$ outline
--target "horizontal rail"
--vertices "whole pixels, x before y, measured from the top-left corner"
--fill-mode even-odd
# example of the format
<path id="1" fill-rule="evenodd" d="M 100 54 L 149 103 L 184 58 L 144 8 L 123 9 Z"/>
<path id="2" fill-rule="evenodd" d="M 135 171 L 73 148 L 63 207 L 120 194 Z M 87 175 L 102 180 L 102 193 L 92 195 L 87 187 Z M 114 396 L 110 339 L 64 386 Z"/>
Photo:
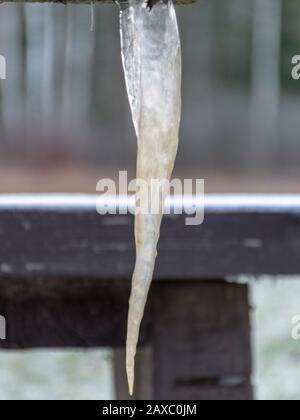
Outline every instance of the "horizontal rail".
<path id="1" fill-rule="evenodd" d="M 194 211 L 196 206 L 203 205 L 208 213 L 228 213 L 252 212 L 259 213 L 263 212 L 270 213 L 280 213 L 285 212 L 296 213 L 300 213 L 300 195 L 291 194 L 281 195 L 267 194 L 255 194 L 211 194 L 201 198 L 187 195 L 183 198 L 176 196 L 169 197 L 166 202 L 166 208 L 170 208 L 172 213 L 175 214 L 181 211 L 189 214 Z M 134 196 L 116 196 L 85 194 L 24 194 L 0 194 L 0 211 L 7 210 L 35 210 L 40 212 L 52 210 L 56 212 L 75 211 L 95 211 L 96 207 L 105 209 L 109 207 L 115 207 L 118 212 L 128 210 L 132 212 L 134 208 Z"/>
<path id="2" fill-rule="evenodd" d="M 135 254 L 133 231 L 133 216 L 129 214 L 101 215 L 96 212 L 97 196 L 73 195 L 0 195 L 0 276 L 7 278 L 50 277 L 81 277 L 105 279 L 130 279 L 133 269 Z M 204 224 L 197 226 L 185 226 L 186 214 L 172 214 L 164 218 L 159 246 L 159 253 L 155 275 L 156 280 L 173 279 L 171 280 L 222 278 L 233 275 L 248 274 L 254 275 L 265 274 L 300 274 L 300 196 L 209 196 L 205 197 L 205 215 Z M 192 198 L 184 200 L 185 209 L 192 209 L 195 204 Z M 171 200 L 171 208 L 179 210 L 178 197 Z M 121 202 L 123 209 L 131 204 L 122 198 Z"/>

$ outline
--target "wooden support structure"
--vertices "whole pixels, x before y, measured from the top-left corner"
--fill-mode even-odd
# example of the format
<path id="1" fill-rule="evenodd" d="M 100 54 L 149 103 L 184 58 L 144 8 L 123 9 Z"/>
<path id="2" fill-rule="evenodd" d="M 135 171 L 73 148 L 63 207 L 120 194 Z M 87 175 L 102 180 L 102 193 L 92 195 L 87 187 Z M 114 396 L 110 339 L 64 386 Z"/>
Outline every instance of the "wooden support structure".
<path id="1" fill-rule="evenodd" d="M 251 353 L 248 298 L 248 285 L 229 284 L 223 281 L 211 281 L 200 282 L 194 281 L 176 282 L 169 281 L 155 284 L 152 289 L 149 314 L 151 323 L 146 347 L 141 348 L 137 356 L 135 399 L 214 400 L 250 400 L 254 397 L 251 385 Z M 124 369 L 125 351 L 118 350 L 116 357 L 115 371 L 117 398 L 128 399 L 128 388 Z"/>
<path id="2" fill-rule="evenodd" d="M 206 209 L 205 222 L 199 226 L 184 226 L 185 215 L 166 215 L 163 225 L 156 271 L 141 330 L 140 343 L 142 350 L 138 355 L 135 399 L 208 399 L 247 400 L 253 397 L 251 382 L 251 351 L 249 317 L 248 286 L 226 281 L 229 276 L 244 274 L 300 274 L 300 198 L 296 196 L 245 197 L 241 196 L 208 196 L 205 200 Z M 111 347 L 118 350 L 115 355 L 116 391 L 118 397 L 124 398 L 127 394 L 122 348 L 125 342 L 130 279 L 134 262 L 133 217 L 129 215 L 99 215 L 96 211 L 96 196 L 0 196 L 0 314 L 5 316 L 7 325 L 6 340 L 0 340 L 0 348 L 7 349 L 86 347 Z"/>

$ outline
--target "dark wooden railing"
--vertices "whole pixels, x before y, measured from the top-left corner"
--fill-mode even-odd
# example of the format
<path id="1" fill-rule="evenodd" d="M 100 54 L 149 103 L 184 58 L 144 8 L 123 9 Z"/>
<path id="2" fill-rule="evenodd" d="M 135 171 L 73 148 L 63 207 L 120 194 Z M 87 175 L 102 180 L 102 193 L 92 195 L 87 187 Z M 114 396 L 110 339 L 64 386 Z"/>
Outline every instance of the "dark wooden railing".
<path id="1" fill-rule="evenodd" d="M 185 226 L 185 215 L 166 215 L 163 223 L 156 271 L 141 332 L 137 371 L 137 384 L 135 398 L 191 399 L 251 399 L 253 395 L 251 383 L 251 350 L 249 318 L 248 285 L 239 283 L 239 275 L 273 275 L 300 274 L 300 196 L 207 196 L 205 200 L 205 221 L 200 226 Z M 0 197 L 0 315 L 5 316 L 7 325 L 7 340 L 0 340 L 0 347 L 4 349 L 17 349 L 62 347 L 110 347 L 122 349 L 125 343 L 128 300 L 135 255 L 133 232 L 133 215 L 99 215 L 96 210 L 96 197 L 79 195 L 8 195 Z M 124 372 L 123 350 L 117 350 L 115 356 L 117 397 L 124 398 L 127 394 Z M 123 200 L 116 203 L 124 209 L 129 204 Z M 172 205 L 173 210 L 178 205 L 176 199 Z"/>

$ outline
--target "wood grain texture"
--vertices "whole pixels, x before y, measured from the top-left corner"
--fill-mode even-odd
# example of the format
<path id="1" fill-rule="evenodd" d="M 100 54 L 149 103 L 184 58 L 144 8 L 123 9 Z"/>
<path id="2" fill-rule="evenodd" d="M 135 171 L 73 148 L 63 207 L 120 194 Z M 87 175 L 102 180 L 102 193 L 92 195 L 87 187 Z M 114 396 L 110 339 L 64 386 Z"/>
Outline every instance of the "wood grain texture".
<path id="1" fill-rule="evenodd" d="M 165 282 L 157 284 L 153 299 L 152 322 L 153 327 L 152 336 L 154 376 L 154 391 L 156 399 L 199 399 L 212 400 L 216 399 L 237 400 L 245 400 L 252 399 L 253 395 L 250 383 L 251 369 L 251 355 L 248 292 L 248 287 L 244 285 L 229 284 L 224 282 L 212 281 L 210 282 L 193 282 L 169 283 Z"/>
<path id="2" fill-rule="evenodd" d="M 141 330 L 139 346 L 146 346 L 147 352 L 139 354 L 139 366 L 137 370 L 137 384 L 136 399 L 150 398 L 151 390 L 154 398 L 212 399 L 216 396 L 229 399 L 247 399 L 252 397 L 252 390 L 250 384 L 251 358 L 247 286 L 228 283 L 221 281 L 186 281 L 159 281 L 152 286 Z M 5 279 L 0 280 L 0 313 L 5 316 L 7 325 L 7 340 L 0 340 L 0 349 L 63 348 L 123 347 L 125 342 L 130 281 L 95 279 L 50 279 L 46 282 L 41 278 L 14 281 L 14 287 L 5 288 Z M 127 387 L 123 370 L 118 381 L 118 395 L 126 395 Z M 35 283 L 34 288 L 27 286 L 31 283 Z M 120 371 L 120 363 L 115 366 Z"/>
<path id="3" fill-rule="evenodd" d="M 85 347 L 114 347 L 123 346 L 126 338 L 128 300 L 130 289 L 130 281 L 96 279 L 92 280 L 84 279 L 46 279 L 37 279 L 15 281 L 13 287 L 6 288 L 6 279 L 0 279 L 0 314 L 5 316 L 7 327 L 7 340 L 0 340 L 0 348 L 11 349 Z M 141 344 L 149 338 L 149 320 L 146 313 L 141 332 Z"/>
<path id="4" fill-rule="evenodd" d="M 7 288 L 10 279 L 33 277 L 53 277 L 62 278 L 69 277 L 108 278 L 127 279 L 131 277 L 135 259 L 133 215 L 98 215 L 95 206 L 76 205 L 76 198 L 60 202 L 52 202 L 51 206 L 35 204 L 40 196 L 36 196 L 36 202 L 28 207 L 13 203 L 0 207 L 0 276 L 6 278 Z M 236 196 L 235 207 L 219 204 L 206 207 L 204 224 L 197 226 L 185 226 L 185 215 L 171 215 L 164 218 L 162 226 L 158 257 L 155 274 L 155 280 L 176 279 L 224 278 L 230 275 L 250 274 L 289 275 L 300 274 L 300 205 L 282 206 L 272 200 L 261 206 L 243 206 Z"/>

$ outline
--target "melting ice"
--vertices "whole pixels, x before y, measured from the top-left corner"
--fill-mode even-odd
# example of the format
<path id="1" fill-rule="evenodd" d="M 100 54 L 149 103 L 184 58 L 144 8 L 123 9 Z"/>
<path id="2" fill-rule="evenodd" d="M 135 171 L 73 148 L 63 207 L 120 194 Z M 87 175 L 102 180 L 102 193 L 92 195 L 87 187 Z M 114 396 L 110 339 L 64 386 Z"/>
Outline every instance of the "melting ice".
<path id="1" fill-rule="evenodd" d="M 181 108 L 181 56 L 180 41 L 175 11 L 172 1 L 158 1 L 151 10 L 148 6 L 148 2 L 143 0 L 130 0 L 126 2 L 118 2 L 121 8 L 120 21 L 122 58 L 129 101 L 138 142 L 137 173 L 137 179 L 142 179 L 150 185 L 152 180 L 170 180 L 177 151 Z M 133 391 L 134 375 L 134 361 L 140 326 L 148 293 L 154 270 L 160 227 L 163 214 L 161 209 L 160 214 L 136 214 L 135 225 L 136 253 L 136 262 L 133 276 L 128 319 L 126 366 L 130 395 Z M 168 191 L 162 188 L 160 199 L 157 207 L 162 209 Z M 146 200 L 145 193 L 139 192 L 139 201 Z"/>

